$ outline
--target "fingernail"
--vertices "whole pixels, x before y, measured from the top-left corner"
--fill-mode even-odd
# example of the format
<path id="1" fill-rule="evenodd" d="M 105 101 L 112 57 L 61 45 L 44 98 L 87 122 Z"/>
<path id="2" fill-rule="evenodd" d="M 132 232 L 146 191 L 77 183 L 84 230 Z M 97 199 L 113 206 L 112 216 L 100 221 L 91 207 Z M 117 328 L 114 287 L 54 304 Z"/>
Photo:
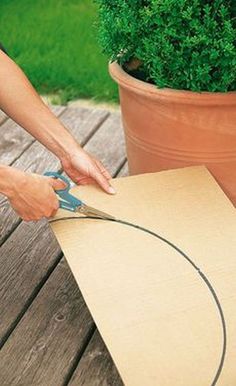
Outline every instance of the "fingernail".
<path id="1" fill-rule="evenodd" d="M 117 192 L 115 190 L 111 185 L 108 190 L 110 194 L 114 194 Z"/>

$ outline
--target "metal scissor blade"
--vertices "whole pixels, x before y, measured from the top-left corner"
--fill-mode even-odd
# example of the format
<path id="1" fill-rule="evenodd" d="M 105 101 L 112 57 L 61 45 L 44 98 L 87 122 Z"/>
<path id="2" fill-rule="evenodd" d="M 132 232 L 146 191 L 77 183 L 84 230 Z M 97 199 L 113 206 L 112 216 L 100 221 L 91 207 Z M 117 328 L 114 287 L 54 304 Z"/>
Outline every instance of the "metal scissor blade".
<path id="1" fill-rule="evenodd" d="M 82 214 L 94 217 L 106 219 L 113 220 L 115 220 L 115 217 L 104 212 L 98 210 L 92 207 L 85 205 L 87 204 L 82 204 L 81 206 L 77 207 L 77 211 L 81 213 Z"/>

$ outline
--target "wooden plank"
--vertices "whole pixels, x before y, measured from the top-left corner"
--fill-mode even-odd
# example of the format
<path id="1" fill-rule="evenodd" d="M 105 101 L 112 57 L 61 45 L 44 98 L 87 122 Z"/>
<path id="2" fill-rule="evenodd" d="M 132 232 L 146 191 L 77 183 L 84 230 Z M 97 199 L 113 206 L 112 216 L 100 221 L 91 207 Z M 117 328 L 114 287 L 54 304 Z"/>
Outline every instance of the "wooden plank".
<path id="1" fill-rule="evenodd" d="M 123 133 L 121 121 L 120 113 L 112 113 L 101 127 L 99 131 L 96 134 L 88 143 L 85 147 L 87 151 L 93 154 L 102 161 L 104 165 L 108 168 L 113 176 L 117 169 L 121 166 L 125 159 L 125 146 Z"/>
<path id="2" fill-rule="evenodd" d="M 25 131 L 18 125 L 10 119 L 9 119 L 0 126 L 0 133 L 1 137 L 0 148 L 0 160 L 1 164 L 9 165 L 13 163 L 22 153 L 34 140 L 32 136 Z"/>
<path id="3" fill-rule="evenodd" d="M 1 110 L 0 111 L 0 126 L 7 118 L 6 114 Z"/>
<path id="4" fill-rule="evenodd" d="M 0 163 L 6 165 L 10 165 L 34 142 L 34 138 L 24 130 L 12 120 L 9 119 L 0 126 L 0 133 L 1 137 L 0 144 Z M 51 108 L 56 115 L 60 115 L 60 114 L 66 107 L 58 106 L 54 107 L 52 106 Z"/>
<path id="5" fill-rule="evenodd" d="M 77 140 L 80 140 L 83 145 L 97 129 L 102 124 L 109 114 L 103 110 L 98 110 L 78 109 L 68 108 L 62 115 L 60 119 L 71 131 Z M 16 160 L 12 166 L 30 172 L 41 174 L 50 169 L 57 171 L 59 170 L 61 166 L 59 160 L 50 152 L 46 148 L 36 141 L 23 153 L 21 157 Z M 2 196 L 0 198 L 0 244 L 4 241 L 19 222 L 19 218 L 10 206 L 8 200 Z"/>
<path id="6" fill-rule="evenodd" d="M 32 258 L 30 253 L 22 253 L 21 264 L 14 270 L 14 261 L 18 259 L 16 247 L 12 253 L 5 249 L 10 245 L 18 245 L 19 241 L 15 237 L 18 231 L 22 238 L 28 239 L 29 236 L 24 227 L 29 224 L 21 223 L 14 233 L 9 237 L 2 247 L 3 254 L 8 256 L 8 259 L 4 260 L 5 270 L 7 272 L 13 272 L 9 278 L 6 293 L 2 296 L 1 305 L 4 309 L 8 308 L 8 316 L 4 319 L 3 334 L 15 323 L 15 319 L 18 318 L 22 311 L 31 300 L 35 288 L 39 288 L 44 277 L 46 270 L 50 270 L 58 257 L 58 252 L 51 253 L 51 265 L 48 266 L 46 261 L 46 269 L 44 260 L 47 260 L 45 253 L 41 251 L 41 248 L 37 248 L 37 252 Z M 48 360 L 42 363 L 39 357 L 39 361 L 35 358 L 35 362 L 31 368 L 30 366 L 32 376 L 37 373 L 39 367 L 44 369 L 41 371 L 54 377 L 50 369 L 57 367 L 59 361 L 62 369 L 67 368 L 68 371 L 68 362 L 64 363 L 63 356 L 58 362 L 58 358 L 55 354 L 55 346 L 51 345 L 47 347 L 48 358 L 50 356 L 50 361 Z M 24 277 L 24 288 L 25 288 L 23 296 L 21 294 L 22 281 L 18 283 L 18 271 L 27 264 L 27 259 L 31 259 L 32 263 L 37 265 L 37 269 L 39 271 L 37 278 L 34 274 L 33 280 L 29 277 Z M 3 347 L 9 344 L 11 348 L 7 356 L 9 362 L 12 356 L 11 356 L 10 352 L 14 351 L 18 341 L 22 335 L 22 330 L 18 335 L 18 327 L 13 334 L 12 333 Z M 68 325 L 61 337 L 60 343 L 61 347 L 68 345 L 68 339 L 66 338 L 70 333 L 66 329 L 71 327 Z M 100 129 L 94 135 L 91 140 L 96 137 L 99 139 L 96 141 L 98 149 L 103 144 L 104 138 L 99 135 Z M 47 332 L 42 327 L 41 321 L 39 321 L 37 334 L 40 334 L 41 338 L 45 335 L 46 340 Z M 29 354 L 28 348 L 23 345 L 21 348 L 22 355 L 27 357 Z M 13 288 L 14 290 L 14 300 L 16 304 L 19 303 L 19 308 L 15 309 L 15 304 L 11 302 L 11 294 Z M 52 332 L 50 336 L 58 342 L 59 337 L 58 336 L 57 330 L 55 330 L 55 337 Z M 1 279 L 1 272 L 0 274 L 0 280 L 3 286 L 2 290 L 4 293 L 4 283 L 7 281 L 5 277 Z M 65 282 L 60 281 L 61 285 L 68 286 L 70 285 L 69 281 L 65 278 Z M 44 305 L 48 313 L 50 313 L 51 308 L 50 304 L 51 300 L 49 300 L 48 306 Z M 44 256 L 40 264 L 37 264 L 38 256 L 37 254 Z M 19 369 L 15 371 L 19 373 L 21 372 L 20 367 L 25 365 L 19 359 Z M 30 326 L 32 321 L 34 324 L 34 317 L 30 316 L 27 325 Z M 53 383 L 53 380 L 48 379 L 50 386 L 58 386 L 58 383 Z M 107 152 L 104 159 L 107 164 L 110 161 L 105 157 L 110 157 L 110 152 Z M 83 324 L 88 324 L 92 321 L 86 317 Z M 39 297 L 37 297 L 33 303 L 33 306 L 37 307 L 37 302 Z M 113 135 L 111 129 L 110 136 L 110 142 L 112 142 Z M 58 285 L 59 281 L 54 279 L 54 286 Z M 116 157 L 117 161 L 117 165 L 121 165 L 121 161 Z M 50 295 L 49 291 L 45 291 L 45 297 Z M 78 352 L 81 351 L 76 338 Z M 39 238 L 43 241 L 44 236 L 42 233 Z M 39 224 L 34 224 L 36 231 Z M 19 323 L 19 329 L 23 320 L 23 318 Z M 10 343 L 13 338 L 15 343 Z M 75 332 L 73 332 L 72 336 L 76 336 Z M 75 364 L 78 358 L 74 358 Z M 79 316 L 78 319 L 75 323 L 79 323 Z M 96 114 L 95 114 L 92 121 L 94 121 Z M 57 362 L 54 367 L 54 360 Z M 50 245 L 53 242 L 49 241 Z M 7 367 L 6 363 L 4 367 Z M 8 370 L 5 370 L 9 374 Z M 37 245 L 37 240 L 35 242 Z"/>
<path id="7" fill-rule="evenodd" d="M 33 295 L 35 290 L 44 276 L 51 268 L 57 259 L 60 253 L 60 249 L 56 241 L 48 227 L 48 224 L 43 221 L 36 224 L 32 222 L 28 223 L 23 222 L 0 248 L 0 263 L 1 267 L 0 274 L 0 307 L 1 311 L 0 328 L 0 346 L 8 331 L 14 323 Z"/>
<path id="8" fill-rule="evenodd" d="M 6 239 L 10 234 L 17 226 L 20 222 L 21 221 L 17 214 L 15 212 L 11 207 L 8 200 L 5 196 L 0 195 L 0 246 L 3 244 Z"/>
<path id="9" fill-rule="evenodd" d="M 48 104 L 48 106 L 53 113 L 58 117 L 65 111 L 67 107 L 65 106 L 60 105 L 56 105 Z"/>
<path id="10" fill-rule="evenodd" d="M 123 383 L 114 364 L 106 347 L 100 335 L 97 330 L 96 330 L 81 360 L 68 385 L 69 386 L 123 386 Z M 125 354 L 125 347 L 124 349 L 124 356 Z"/>
<path id="11" fill-rule="evenodd" d="M 82 146 L 86 143 L 89 139 L 103 123 L 108 117 L 110 113 L 106 110 L 101 109 L 97 109 L 77 108 L 69 107 L 66 112 L 62 115 L 61 120 L 65 126 L 69 129 Z"/>
<path id="12" fill-rule="evenodd" d="M 0 373 L 1 385 L 37 385 L 46 386 L 44 385 L 57 386 L 62 385 L 65 380 L 69 369 L 72 364 L 75 357 L 83 348 L 87 340 L 93 329 L 93 322 L 70 270 L 64 258 L 56 268 L 23 318 L 18 326 L 0 352 Z M 49 257 L 49 253 L 45 256 Z"/>

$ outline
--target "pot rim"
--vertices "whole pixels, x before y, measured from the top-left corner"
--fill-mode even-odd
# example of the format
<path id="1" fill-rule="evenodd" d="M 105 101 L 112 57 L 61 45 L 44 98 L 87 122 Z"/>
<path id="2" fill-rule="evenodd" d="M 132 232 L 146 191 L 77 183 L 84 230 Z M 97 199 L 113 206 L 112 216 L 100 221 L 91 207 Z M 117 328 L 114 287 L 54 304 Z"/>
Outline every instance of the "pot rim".
<path id="1" fill-rule="evenodd" d="M 109 61 L 109 72 L 112 78 L 123 88 L 127 89 L 133 93 L 142 95 L 147 98 L 152 99 L 163 100 L 179 103 L 193 104 L 216 105 L 236 105 L 236 91 L 226 92 L 225 93 L 219 92 L 197 92 L 185 90 L 179 90 L 168 88 L 163 88 L 161 89 L 154 85 L 143 81 L 136 78 L 130 75 L 126 72 L 123 69 L 116 61 L 113 62 Z"/>

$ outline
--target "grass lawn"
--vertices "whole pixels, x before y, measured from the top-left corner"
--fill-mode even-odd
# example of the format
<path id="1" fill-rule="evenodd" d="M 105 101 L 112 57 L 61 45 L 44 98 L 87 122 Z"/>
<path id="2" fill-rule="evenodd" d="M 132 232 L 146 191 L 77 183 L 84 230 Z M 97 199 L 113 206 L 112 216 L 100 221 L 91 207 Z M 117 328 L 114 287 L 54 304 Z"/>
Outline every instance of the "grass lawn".
<path id="1" fill-rule="evenodd" d="M 29 0 L 0 0 L 0 40 L 7 49 L 10 55 L 24 70 L 38 91 L 42 94 L 57 94 L 61 103 L 77 98 L 92 98 L 96 101 L 118 101 L 118 96 L 116 84 L 111 79 L 107 71 L 107 64 L 108 60 L 102 53 L 96 37 L 96 29 L 93 24 L 96 17 L 96 6 L 92 0 L 39 0 L 35 1 Z"/>

